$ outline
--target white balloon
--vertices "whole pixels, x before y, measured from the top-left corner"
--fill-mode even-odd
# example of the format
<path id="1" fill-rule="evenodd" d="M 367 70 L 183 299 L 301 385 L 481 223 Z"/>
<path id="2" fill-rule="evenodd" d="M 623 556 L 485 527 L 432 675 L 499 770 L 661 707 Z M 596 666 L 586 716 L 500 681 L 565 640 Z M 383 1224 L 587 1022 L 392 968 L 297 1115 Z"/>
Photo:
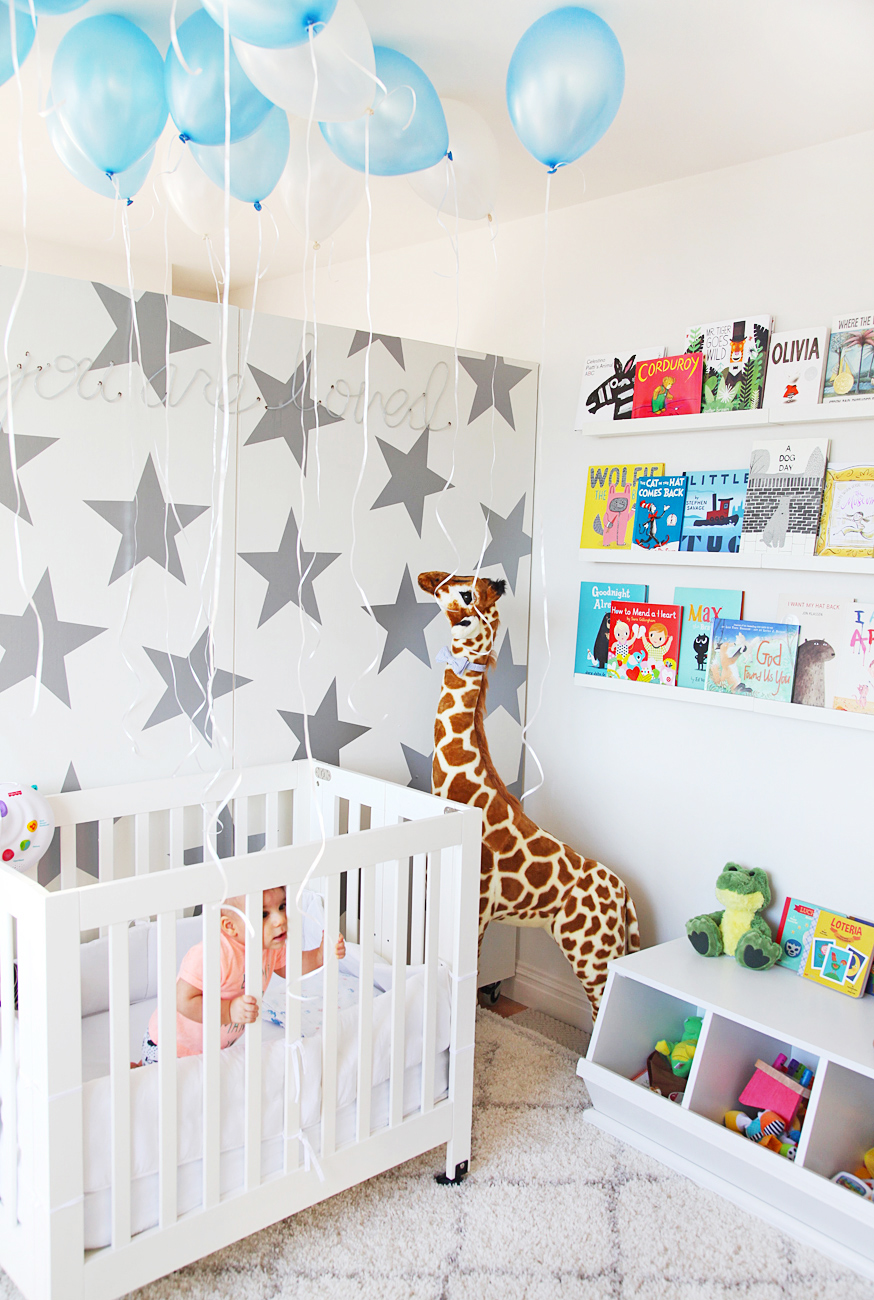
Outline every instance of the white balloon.
<path id="1" fill-rule="evenodd" d="M 481 115 L 462 102 L 446 98 L 442 102 L 447 123 L 452 163 L 446 157 L 430 168 L 408 175 L 407 180 L 416 194 L 450 218 L 458 217 L 475 221 L 494 212 L 499 179 L 499 158 L 497 142 L 491 128 Z"/>
<path id="2" fill-rule="evenodd" d="M 339 0 L 334 13 L 326 25 L 312 41 L 289 47 L 270 49 L 247 44 L 235 38 L 233 42 L 235 52 L 246 74 L 262 94 L 293 115 L 309 118 L 311 111 L 315 121 L 343 121 L 357 119 L 371 106 L 376 90 L 373 44 L 365 21 L 354 0 Z M 313 55 L 316 63 L 318 82 L 313 112 Z"/>
<path id="3" fill-rule="evenodd" d="M 364 194 L 364 176 L 340 161 L 329 148 L 316 123 L 312 124 L 309 147 L 309 204 L 307 204 L 307 178 L 308 174 L 307 143 L 308 122 L 291 120 L 290 125 L 291 135 L 288 162 L 279 183 L 279 193 L 288 216 L 300 233 L 307 235 L 307 225 L 310 240 L 319 243 L 326 241 L 350 215 Z"/>
<path id="4" fill-rule="evenodd" d="M 224 193 L 209 178 L 197 164 L 189 147 L 185 145 L 176 168 L 161 175 L 168 200 L 179 217 L 188 228 L 201 237 L 218 235 L 224 228 Z M 231 216 L 235 215 L 237 201 L 231 198 Z"/>

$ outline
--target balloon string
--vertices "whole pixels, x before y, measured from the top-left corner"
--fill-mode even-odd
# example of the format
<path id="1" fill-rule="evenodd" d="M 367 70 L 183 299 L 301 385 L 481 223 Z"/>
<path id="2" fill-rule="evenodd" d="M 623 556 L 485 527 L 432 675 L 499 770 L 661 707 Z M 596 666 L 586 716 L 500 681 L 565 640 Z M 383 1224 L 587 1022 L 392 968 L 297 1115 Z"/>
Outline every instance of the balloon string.
<path id="1" fill-rule="evenodd" d="M 541 518 L 539 534 L 539 545 L 542 593 L 542 607 L 546 661 L 540 683 L 537 703 L 533 715 L 527 719 L 522 735 L 523 744 L 533 758 L 539 773 L 539 780 L 534 786 L 523 792 L 522 799 L 536 792 L 544 783 L 544 770 L 534 749 L 527 739 L 527 734 L 539 715 L 542 706 L 545 682 L 550 670 L 552 660 L 549 631 L 546 567 L 545 558 L 544 525 Z M 537 417 L 535 441 L 535 481 L 543 450 L 543 427 L 542 368 L 546 350 L 547 310 L 547 272 L 549 245 L 549 212 L 551 177 L 551 170 L 547 175 L 544 215 L 544 251 L 542 269 L 542 310 L 540 363 L 541 373 L 538 377 L 537 402 Z"/>
<path id="2" fill-rule="evenodd" d="M 172 0 L 169 23 L 170 23 L 170 34 L 172 47 L 185 73 L 190 76 L 200 75 L 203 71 L 202 67 L 194 69 L 190 68 L 184 57 L 178 38 L 176 21 L 177 5 L 177 0 Z"/>
<path id="3" fill-rule="evenodd" d="M 39 705 L 44 657 L 44 626 L 33 596 L 28 591 L 24 570 L 20 525 L 21 491 L 18 479 L 18 466 L 15 440 L 14 385 L 12 379 L 10 348 L 12 330 L 24 295 L 29 274 L 29 244 L 27 234 L 27 174 L 24 155 L 23 134 L 24 99 L 20 65 L 18 57 L 16 28 L 17 16 L 14 0 L 9 0 L 11 50 L 18 97 L 17 150 L 22 191 L 22 234 L 24 249 L 24 262 L 21 279 L 6 324 L 3 343 L 7 380 L 7 437 L 10 460 L 10 469 L 15 495 L 15 509 L 13 519 L 13 529 L 18 580 L 27 603 L 35 618 L 37 630 L 37 657 L 34 674 L 35 678 L 32 707 L 29 716 L 34 718 Z"/>
<path id="4" fill-rule="evenodd" d="M 460 420 L 459 393 L 460 372 L 458 344 L 460 329 L 460 275 L 459 226 L 457 180 L 451 153 L 445 156 L 446 174 L 446 185 L 437 214 L 437 220 L 449 240 L 454 255 L 455 271 L 455 324 L 453 346 L 454 409 L 455 420 L 451 448 L 451 460 L 450 473 L 435 504 L 435 517 L 442 532 L 455 554 L 455 565 L 447 581 L 460 573 L 461 559 L 460 551 L 446 528 L 440 508 L 444 496 L 453 487 L 456 465 L 457 442 Z M 455 210 L 455 226 L 454 237 L 443 221 L 442 209 L 451 187 Z"/>

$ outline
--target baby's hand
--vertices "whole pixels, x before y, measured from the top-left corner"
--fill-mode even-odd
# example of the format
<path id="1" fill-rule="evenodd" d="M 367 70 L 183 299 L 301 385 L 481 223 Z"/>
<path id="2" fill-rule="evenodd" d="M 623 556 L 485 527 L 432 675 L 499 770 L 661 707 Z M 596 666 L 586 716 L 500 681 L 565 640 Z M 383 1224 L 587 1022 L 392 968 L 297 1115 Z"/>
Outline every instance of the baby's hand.
<path id="1" fill-rule="evenodd" d="M 340 934 L 335 947 L 335 954 L 338 959 L 342 960 L 346 954 L 346 946 L 344 937 Z"/>
<path id="2" fill-rule="evenodd" d="M 258 1018 L 259 1008 L 257 999 L 251 995 L 243 995 L 231 1000 L 229 1008 L 230 1022 L 238 1024 L 251 1024 Z"/>

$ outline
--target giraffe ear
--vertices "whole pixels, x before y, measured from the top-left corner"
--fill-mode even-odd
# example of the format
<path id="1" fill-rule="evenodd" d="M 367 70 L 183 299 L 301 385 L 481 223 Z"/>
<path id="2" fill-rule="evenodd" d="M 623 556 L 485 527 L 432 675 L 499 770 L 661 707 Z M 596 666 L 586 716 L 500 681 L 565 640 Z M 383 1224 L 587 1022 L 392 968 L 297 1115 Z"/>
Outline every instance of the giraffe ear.
<path id="1" fill-rule="evenodd" d="M 506 592 L 506 579 L 478 579 L 477 584 L 477 603 L 479 608 L 488 610 Z"/>
<path id="2" fill-rule="evenodd" d="M 418 584 L 420 588 L 429 594 L 434 595 L 437 589 L 450 575 L 444 571 L 430 571 L 419 574 L 418 579 Z"/>

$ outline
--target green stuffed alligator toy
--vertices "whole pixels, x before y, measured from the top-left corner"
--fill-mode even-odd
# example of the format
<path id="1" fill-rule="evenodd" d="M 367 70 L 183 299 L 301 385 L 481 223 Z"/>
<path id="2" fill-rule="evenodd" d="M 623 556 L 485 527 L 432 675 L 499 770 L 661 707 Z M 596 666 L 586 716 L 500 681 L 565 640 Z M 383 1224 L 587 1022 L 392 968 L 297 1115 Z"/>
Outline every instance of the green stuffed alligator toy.
<path id="1" fill-rule="evenodd" d="M 753 970 L 768 970 L 780 959 L 782 949 L 773 939 L 767 921 L 757 913 L 772 901 L 767 875 L 760 869 L 745 869 L 732 862 L 726 864 L 716 883 L 716 897 L 725 910 L 697 916 L 686 922 L 686 932 L 695 950 L 704 957 L 715 957 L 724 953 L 735 958 L 740 966 Z"/>

